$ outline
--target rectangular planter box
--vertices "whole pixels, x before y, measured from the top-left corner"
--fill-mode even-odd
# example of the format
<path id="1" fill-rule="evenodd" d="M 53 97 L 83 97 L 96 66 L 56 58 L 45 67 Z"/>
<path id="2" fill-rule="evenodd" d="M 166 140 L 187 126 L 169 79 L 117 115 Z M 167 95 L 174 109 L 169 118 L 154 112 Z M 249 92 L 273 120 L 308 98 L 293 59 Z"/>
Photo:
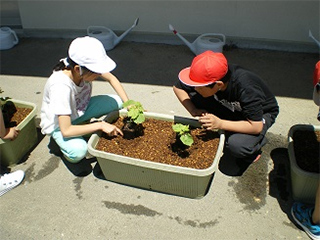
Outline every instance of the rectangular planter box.
<path id="1" fill-rule="evenodd" d="M 1 165 L 6 166 L 10 166 L 19 163 L 22 159 L 32 148 L 36 144 L 37 140 L 37 132 L 35 123 L 36 109 L 36 105 L 32 103 L 21 101 L 13 99 L 9 99 L 14 103 L 16 107 L 30 108 L 33 110 L 29 114 L 17 127 L 20 131 L 18 137 L 13 141 L 0 139 L 0 155 Z"/>
<path id="2" fill-rule="evenodd" d="M 290 162 L 291 180 L 292 192 L 294 200 L 312 204 L 314 204 L 315 200 L 316 193 L 320 177 L 320 174 L 305 171 L 298 166 L 295 155 L 293 137 L 295 131 L 300 130 L 307 131 L 311 131 L 320 130 L 320 126 L 298 124 L 291 127 L 288 134 L 288 151 Z"/>
<path id="3" fill-rule="evenodd" d="M 210 186 L 219 162 L 221 155 L 222 157 L 224 142 L 224 136 L 223 132 L 220 132 L 220 140 L 217 152 L 212 165 L 206 169 L 195 169 L 148 161 L 114 154 L 96 150 L 95 147 L 100 139 L 99 134 L 93 134 L 89 140 L 88 145 L 88 149 L 89 153 L 96 157 L 106 179 L 115 182 L 145 189 L 191 198 L 201 198 L 206 194 Z M 156 113 L 146 112 L 145 114 L 146 118 L 158 119 L 173 122 L 177 122 L 190 125 L 191 126 L 200 127 L 198 121 L 191 118 L 186 118 Z M 107 116 L 106 121 L 111 122 L 121 116 L 126 116 L 127 112 L 124 110 L 113 112 Z"/>

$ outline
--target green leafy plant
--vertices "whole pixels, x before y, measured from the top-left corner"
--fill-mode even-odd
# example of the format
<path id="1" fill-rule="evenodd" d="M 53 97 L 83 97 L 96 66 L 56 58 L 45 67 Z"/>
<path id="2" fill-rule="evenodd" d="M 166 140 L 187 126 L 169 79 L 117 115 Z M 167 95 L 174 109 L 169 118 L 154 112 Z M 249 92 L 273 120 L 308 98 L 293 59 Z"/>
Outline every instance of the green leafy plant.
<path id="1" fill-rule="evenodd" d="M 172 126 L 173 131 L 177 133 L 180 137 L 181 142 L 186 145 L 189 146 L 191 146 L 192 145 L 194 141 L 190 133 L 189 125 L 185 125 L 180 123 L 177 123 Z"/>
<path id="2" fill-rule="evenodd" d="M 123 107 L 126 108 L 128 108 L 128 116 L 134 123 L 139 124 L 143 123 L 145 121 L 144 110 L 144 109 L 141 103 L 133 100 L 129 100 L 124 103 L 123 102 Z"/>

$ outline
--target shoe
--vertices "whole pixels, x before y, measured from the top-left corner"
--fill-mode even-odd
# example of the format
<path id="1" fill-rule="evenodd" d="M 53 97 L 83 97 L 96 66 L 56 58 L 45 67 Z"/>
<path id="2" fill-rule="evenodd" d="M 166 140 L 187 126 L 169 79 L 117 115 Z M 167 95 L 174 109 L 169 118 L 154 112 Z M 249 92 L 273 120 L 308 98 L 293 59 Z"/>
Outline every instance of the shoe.
<path id="1" fill-rule="evenodd" d="M 309 236 L 312 239 L 317 240 L 315 239 L 320 239 L 320 226 L 312 224 L 311 219 L 312 219 L 312 215 L 314 208 L 301 203 L 294 203 L 291 209 L 291 213 L 293 217 L 297 224 L 299 224 L 303 229 Z"/>
<path id="2" fill-rule="evenodd" d="M 246 162 L 251 164 L 256 162 L 261 158 L 262 152 L 263 151 L 259 150 L 254 154 L 253 155 L 246 157 L 248 158 L 244 158 L 244 162 L 245 160 Z"/>
<path id="3" fill-rule="evenodd" d="M 254 161 L 252 162 L 254 163 L 258 161 L 260 159 L 261 155 L 262 154 L 258 154 Z"/>
<path id="4" fill-rule="evenodd" d="M 18 170 L 16 171 L 11 173 L 5 174 L 4 175 L 0 177 L 0 196 L 1 196 L 15 187 L 21 183 L 24 178 L 25 174 L 24 171 L 20 170 Z"/>

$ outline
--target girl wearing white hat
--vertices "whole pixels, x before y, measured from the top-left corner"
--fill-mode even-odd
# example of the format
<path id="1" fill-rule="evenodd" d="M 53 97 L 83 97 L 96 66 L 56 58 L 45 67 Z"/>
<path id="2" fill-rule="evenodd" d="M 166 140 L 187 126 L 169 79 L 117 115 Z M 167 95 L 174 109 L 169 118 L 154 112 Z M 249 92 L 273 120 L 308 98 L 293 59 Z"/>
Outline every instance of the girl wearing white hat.
<path id="1" fill-rule="evenodd" d="M 118 79 L 110 72 L 116 67 L 116 63 L 112 59 L 108 57 L 102 43 L 95 38 L 86 36 L 77 38 L 70 44 L 67 58 L 61 60 L 55 67 L 45 86 L 41 110 L 41 120 L 40 125 L 42 133 L 50 135 L 59 146 L 61 151 L 67 160 L 73 163 L 77 163 L 85 157 L 87 152 L 87 143 L 82 136 L 100 130 L 111 136 L 122 135 L 122 131 L 115 126 L 103 121 L 89 123 L 91 118 L 97 118 L 110 112 L 121 108 L 123 102 L 128 100 L 127 95 Z M 98 78 L 99 77 L 109 82 L 118 95 L 101 95 L 91 97 L 92 89 L 92 81 Z"/>

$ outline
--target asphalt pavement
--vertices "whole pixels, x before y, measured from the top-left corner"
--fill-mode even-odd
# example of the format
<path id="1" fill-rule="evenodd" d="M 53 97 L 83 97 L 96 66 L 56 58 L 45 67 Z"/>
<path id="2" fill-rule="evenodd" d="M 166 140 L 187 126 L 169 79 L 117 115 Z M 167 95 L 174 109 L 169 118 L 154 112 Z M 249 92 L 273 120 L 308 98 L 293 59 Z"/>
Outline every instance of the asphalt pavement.
<path id="1" fill-rule="evenodd" d="M 244 240 L 263 239 L 308 239 L 307 235 L 294 224 L 290 211 L 293 201 L 291 193 L 289 162 L 287 150 L 287 135 L 291 126 L 302 123 L 320 125 L 316 118 L 318 109 L 312 100 L 312 75 L 315 63 L 319 60 L 319 54 L 249 49 L 240 49 L 233 47 L 224 51 L 229 62 L 236 63 L 255 72 L 265 80 L 277 97 L 280 108 L 280 113 L 276 121 L 267 134 L 268 142 L 263 148 L 263 154 L 259 161 L 251 165 L 242 176 L 232 176 L 217 170 L 207 195 L 200 199 L 192 199 L 145 190 L 104 180 L 95 159 L 88 155 L 88 161 L 77 165 L 67 164 L 58 156 L 50 153 L 48 147 L 50 140 L 49 136 L 42 136 L 38 128 L 38 142 L 25 161 L 8 169 L 12 171 L 19 169 L 25 170 L 25 178 L 20 186 L 0 197 L 0 239 L 191 239 L 239 239 Z M 117 67 L 113 72 L 122 83 L 130 98 L 141 102 L 147 111 L 180 116 L 190 116 L 176 98 L 172 90 L 179 71 L 190 64 L 194 55 L 185 45 L 173 45 L 129 42 L 122 42 L 107 54 L 117 62 Z M 39 115 L 44 85 L 54 66 L 61 58 L 65 57 L 71 39 L 54 39 L 22 38 L 18 45 L 9 50 L 1 51 L 0 87 L 5 92 L 0 96 L 8 96 L 12 98 L 34 103 L 38 106 L 36 122 L 39 126 Z M 104 81 L 95 81 L 93 94 L 114 93 L 113 89 Z M 76 174 L 83 169 L 88 170 L 84 177 Z"/>

